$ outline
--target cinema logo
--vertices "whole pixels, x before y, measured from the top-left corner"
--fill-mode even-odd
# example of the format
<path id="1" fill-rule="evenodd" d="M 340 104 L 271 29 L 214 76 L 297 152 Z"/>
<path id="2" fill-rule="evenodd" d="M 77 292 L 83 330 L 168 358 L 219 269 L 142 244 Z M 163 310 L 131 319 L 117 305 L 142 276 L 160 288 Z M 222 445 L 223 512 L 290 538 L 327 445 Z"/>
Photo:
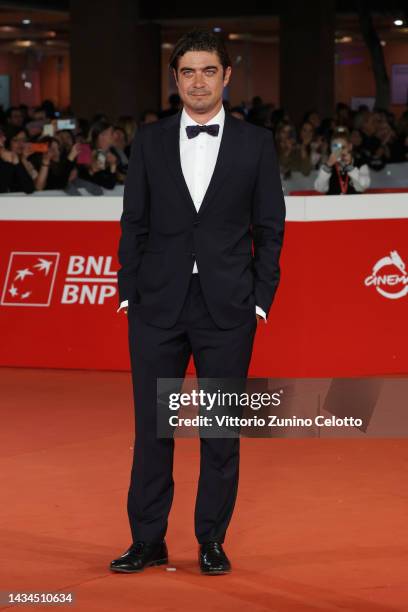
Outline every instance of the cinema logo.
<path id="1" fill-rule="evenodd" d="M 366 277 L 364 282 L 365 286 L 371 286 L 375 287 L 376 291 L 384 297 L 390 299 L 398 299 L 408 295 L 408 276 L 405 265 L 397 251 L 391 251 L 389 256 L 382 257 L 373 267 L 372 274 Z"/>
<path id="2" fill-rule="evenodd" d="M 65 281 L 62 294 L 61 303 L 66 304 L 104 304 L 106 299 L 112 298 L 116 293 L 117 277 L 117 273 L 111 269 L 112 263 L 112 256 L 89 256 L 73 255 L 69 258 Z"/>

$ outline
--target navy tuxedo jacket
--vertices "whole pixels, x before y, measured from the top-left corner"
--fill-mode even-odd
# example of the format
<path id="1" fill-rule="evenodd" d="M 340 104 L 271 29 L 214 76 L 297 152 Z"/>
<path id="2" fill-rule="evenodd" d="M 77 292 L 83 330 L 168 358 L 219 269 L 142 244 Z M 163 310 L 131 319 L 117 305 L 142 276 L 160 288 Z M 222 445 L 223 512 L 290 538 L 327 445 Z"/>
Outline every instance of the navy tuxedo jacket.
<path id="1" fill-rule="evenodd" d="M 128 171 L 125 183 L 118 258 L 121 267 L 118 272 L 119 301 L 129 300 L 129 317 L 134 309 L 145 321 L 162 328 L 170 328 L 176 323 L 186 297 L 194 263 L 196 258 L 203 293 L 210 314 L 218 327 L 228 329 L 242 325 L 255 315 L 255 305 L 260 306 L 268 315 L 280 278 L 279 258 L 284 235 L 285 205 L 272 133 L 267 129 L 255 126 L 226 114 L 216 166 L 198 213 L 182 173 L 179 145 L 180 113 L 143 126 L 137 132 L 132 143 Z"/>

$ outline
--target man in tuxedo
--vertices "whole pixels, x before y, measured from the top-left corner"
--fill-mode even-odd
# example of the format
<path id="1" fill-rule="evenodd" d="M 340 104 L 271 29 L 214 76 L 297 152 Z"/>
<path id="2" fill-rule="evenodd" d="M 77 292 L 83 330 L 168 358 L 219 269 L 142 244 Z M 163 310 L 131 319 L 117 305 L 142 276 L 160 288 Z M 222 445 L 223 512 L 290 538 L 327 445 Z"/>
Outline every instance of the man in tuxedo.
<path id="1" fill-rule="evenodd" d="M 222 40 L 211 32 L 195 30 L 182 37 L 175 47 L 170 61 L 183 105 L 181 112 L 138 129 L 133 142 L 125 188 L 118 257 L 121 267 L 118 273 L 120 311 L 128 314 L 130 354 L 134 395 L 136 436 L 127 507 L 133 541 L 129 549 L 110 564 L 111 571 L 138 572 L 149 566 L 168 563 L 168 554 L 165 538 L 174 489 L 173 464 L 174 438 L 157 438 L 157 378 L 183 378 L 192 353 L 198 378 L 246 378 L 251 357 L 254 337 L 258 322 L 267 318 L 279 281 L 279 259 L 284 233 L 285 207 L 272 132 L 226 114 L 222 102 L 223 90 L 231 77 L 231 63 Z M 199 544 L 198 559 L 201 572 L 206 575 L 225 574 L 231 570 L 231 564 L 222 546 L 236 501 L 239 469 L 239 438 L 208 438 L 200 437 L 200 472 L 195 509 L 195 533 Z"/>

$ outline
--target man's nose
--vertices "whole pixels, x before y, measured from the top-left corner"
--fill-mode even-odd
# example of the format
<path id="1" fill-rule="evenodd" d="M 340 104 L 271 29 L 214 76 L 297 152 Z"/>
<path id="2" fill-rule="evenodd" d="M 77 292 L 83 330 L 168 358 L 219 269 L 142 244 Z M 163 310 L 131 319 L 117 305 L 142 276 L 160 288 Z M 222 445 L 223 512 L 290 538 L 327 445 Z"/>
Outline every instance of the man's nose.
<path id="1" fill-rule="evenodd" d="M 196 72 L 194 82 L 194 86 L 198 88 L 204 87 L 205 83 L 202 75 Z"/>

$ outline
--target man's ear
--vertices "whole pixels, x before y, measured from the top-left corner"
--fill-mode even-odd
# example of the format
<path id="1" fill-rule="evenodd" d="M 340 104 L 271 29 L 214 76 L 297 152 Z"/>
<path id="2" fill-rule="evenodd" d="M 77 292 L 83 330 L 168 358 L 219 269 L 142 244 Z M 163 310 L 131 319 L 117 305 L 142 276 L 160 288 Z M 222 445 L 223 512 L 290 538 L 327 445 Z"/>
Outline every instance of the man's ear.
<path id="1" fill-rule="evenodd" d="M 228 84 L 231 76 L 232 70 L 231 66 L 227 66 L 224 72 L 223 83 L 225 88 Z"/>

